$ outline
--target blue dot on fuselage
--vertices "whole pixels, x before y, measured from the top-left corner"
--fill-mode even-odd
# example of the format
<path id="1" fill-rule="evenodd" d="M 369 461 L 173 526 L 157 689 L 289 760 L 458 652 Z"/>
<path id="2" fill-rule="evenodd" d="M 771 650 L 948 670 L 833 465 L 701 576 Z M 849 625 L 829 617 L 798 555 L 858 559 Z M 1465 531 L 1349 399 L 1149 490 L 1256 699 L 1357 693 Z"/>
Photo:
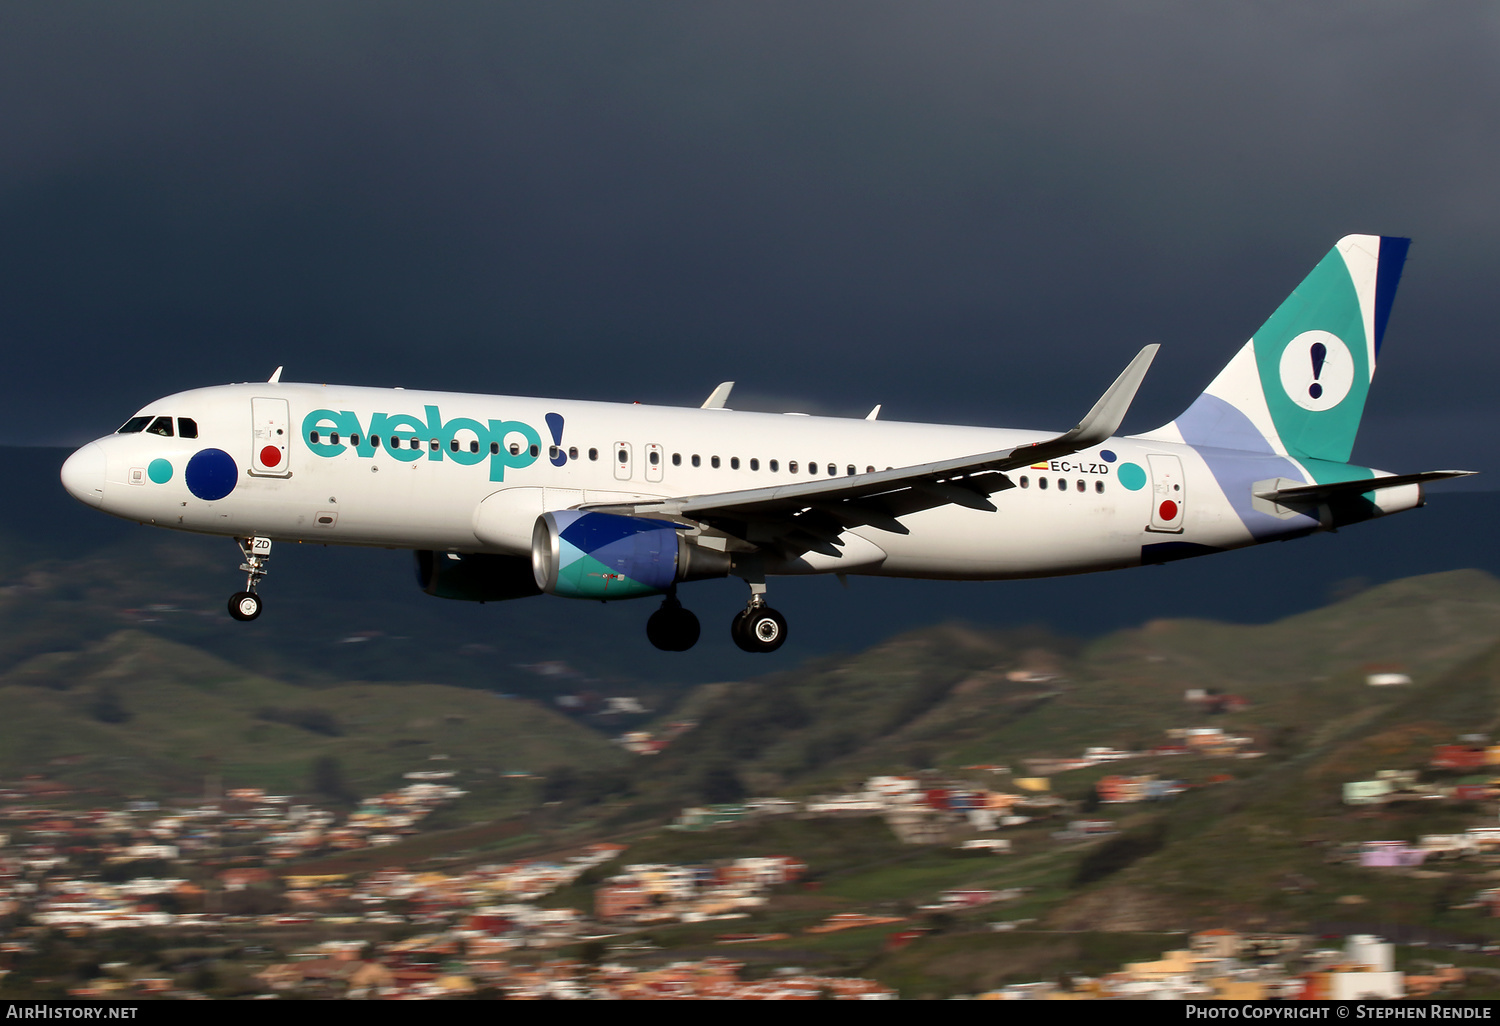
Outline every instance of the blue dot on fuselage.
<path id="1" fill-rule="evenodd" d="M 230 455 L 220 449 L 204 449 L 195 454 L 189 461 L 184 471 L 184 480 L 190 492 L 198 498 L 207 501 L 216 501 L 228 495 L 236 486 L 238 470 L 234 460 Z"/>
<path id="2" fill-rule="evenodd" d="M 1114 463 L 1118 457 L 1113 451 L 1105 449 L 1107 450 L 1101 450 L 1100 455 L 1101 459 L 1108 463 Z"/>
<path id="3" fill-rule="evenodd" d="M 1122 486 L 1129 490 L 1134 491 L 1141 489 L 1145 484 L 1147 480 L 1146 472 L 1137 464 L 1126 462 L 1118 468 L 1117 476 Z"/>

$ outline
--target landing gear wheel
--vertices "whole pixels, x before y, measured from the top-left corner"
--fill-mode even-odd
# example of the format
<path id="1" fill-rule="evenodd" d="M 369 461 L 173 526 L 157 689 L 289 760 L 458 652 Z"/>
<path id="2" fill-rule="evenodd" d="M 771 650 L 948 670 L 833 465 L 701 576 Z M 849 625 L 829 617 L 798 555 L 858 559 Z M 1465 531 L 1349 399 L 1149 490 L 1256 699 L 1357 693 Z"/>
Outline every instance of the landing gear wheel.
<path id="1" fill-rule="evenodd" d="M 731 623 L 731 633 L 736 645 L 747 652 L 768 653 L 779 649 L 786 639 L 787 625 L 784 617 L 777 611 L 764 605 L 741 611 Z"/>
<path id="2" fill-rule="evenodd" d="M 646 629 L 648 638 L 656 648 L 666 651 L 685 651 L 691 649 L 699 640 L 701 629 L 698 619 L 692 612 L 675 603 L 665 604 L 649 617 Z"/>
<path id="3" fill-rule="evenodd" d="M 229 598 L 228 607 L 230 615 L 235 619 L 241 621 L 250 621 L 256 619 L 262 611 L 262 603 L 257 594 L 250 592 L 238 592 Z"/>

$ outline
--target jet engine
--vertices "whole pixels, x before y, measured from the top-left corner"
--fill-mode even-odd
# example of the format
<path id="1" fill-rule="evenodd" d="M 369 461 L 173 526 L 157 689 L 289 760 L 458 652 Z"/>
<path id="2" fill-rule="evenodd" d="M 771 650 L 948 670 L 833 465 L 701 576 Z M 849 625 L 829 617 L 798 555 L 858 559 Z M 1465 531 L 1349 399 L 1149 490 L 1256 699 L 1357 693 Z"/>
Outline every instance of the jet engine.
<path id="1" fill-rule="evenodd" d="M 415 553 L 418 585 L 427 594 L 442 598 L 482 602 L 503 600 L 533 596 L 540 593 L 525 557 L 479 553 L 463 554 L 422 550 Z"/>
<path id="2" fill-rule="evenodd" d="M 672 522 L 610 514 L 566 510 L 545 513 L 536 520 L 532 541 L 532 567 L 536 586 L 546 593 L 567 597 L 607 600 L 629 598 L 666 592 L 679 582 L 726 576 L 731 568 L 728 554 L 695 546 Z"/>

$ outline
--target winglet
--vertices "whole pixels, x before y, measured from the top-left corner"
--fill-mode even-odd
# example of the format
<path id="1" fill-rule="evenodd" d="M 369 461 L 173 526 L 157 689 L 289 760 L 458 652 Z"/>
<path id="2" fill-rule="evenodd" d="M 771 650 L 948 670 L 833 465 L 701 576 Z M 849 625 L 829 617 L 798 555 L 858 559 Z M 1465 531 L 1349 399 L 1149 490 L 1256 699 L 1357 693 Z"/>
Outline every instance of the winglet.
<path id="1" fill-rule="evenodd" d="M 281 375 L 283 370 L 283 366 L 278 366 L 268 380 L 268 383 L 279 383 Z"/>
<path id="2" fill-rule="evenodd" d="M 727 381 L 718 385 L 700 407 L 702 409 L 724 409 L 730 394 L 735 384 L 735 381 Z"/>
<path id="3" fill-rule="evenodd" d="M 877 420 L 883 404 L 876 404 L 865 418 L 868 421 L 873 421 Z"/>
<path id="4" fill-rule="evenodd" d="M 1094 405 L 1085 417 L 1071 430 L 1058 438 L 1057 442 L 1071 445 L 1076 449 L 1086 448 L 1113 436 L 1119 428 L 1160 346 L 1154 343 L 1144 347 Z"/>

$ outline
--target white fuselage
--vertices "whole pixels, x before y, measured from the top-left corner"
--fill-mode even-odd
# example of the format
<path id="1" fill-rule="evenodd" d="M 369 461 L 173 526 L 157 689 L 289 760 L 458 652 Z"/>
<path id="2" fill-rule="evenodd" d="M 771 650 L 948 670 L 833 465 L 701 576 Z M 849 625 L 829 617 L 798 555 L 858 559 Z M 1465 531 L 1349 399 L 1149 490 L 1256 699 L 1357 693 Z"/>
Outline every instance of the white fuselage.
<path id="1" fill-rule="evenodd" d="M 175 529 L 230 536 L 455 552 L 527 555 L 537 515 L 580 505 L 718 493 L 826 479 L 994 451 L 1050 436 L 1045 432 L 328 385 L 253 383 L 190 390 L 150 403 L 138 417 L 171 419 L 172 437 L 146 429 L 106 436 L 78 451 L 63 472 L 71 493 L 115 516 Z M 1121 436 L 1040 467 L 1009 472 L 1015 486 L 992 494 L 995 512 L 945 504 L 900 518 L 908 534 L 862 525 L 846 531 L 836 557 L 812 552 L 766 568 L 773 573 L 833 572 L 947 579 L 997 579 L 1073 573 L 1139 565 L 1145 552 L 1225 549 L 1319 528 L 1318 520 L 1301 514 L 1266 519 L 1273 529 L 1253 529 L 1219 481 L 1226 476 L 1189 445 Z M 1285 457 L 1217 452 L 1242 469 L 1237 479 L 1285 475 Z M 1381 494 L 1382 512 L 1409 507 L 1419 500 L 1416 486 Z M 182 437 L 183 418 L 196 426 L 196 437 Z"/>

